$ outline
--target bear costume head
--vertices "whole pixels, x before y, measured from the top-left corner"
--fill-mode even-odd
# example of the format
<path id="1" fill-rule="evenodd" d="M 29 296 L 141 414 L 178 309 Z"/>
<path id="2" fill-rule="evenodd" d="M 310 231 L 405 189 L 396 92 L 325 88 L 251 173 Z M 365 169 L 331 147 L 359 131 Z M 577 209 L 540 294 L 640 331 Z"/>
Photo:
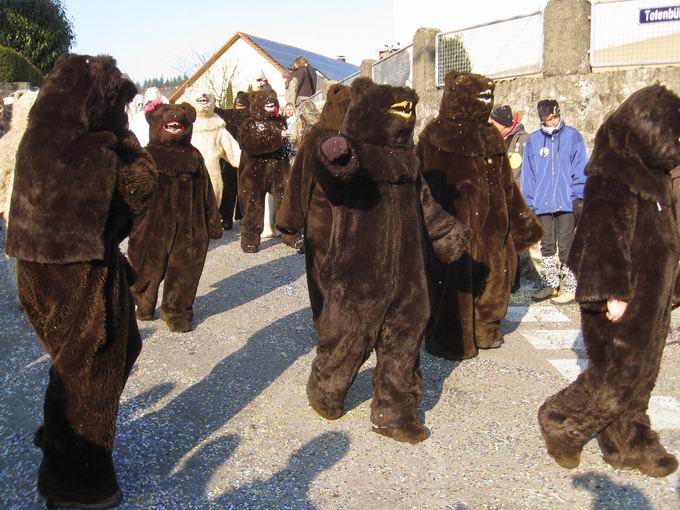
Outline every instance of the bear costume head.
<path id="1" fill-rule="evenodd" d="M 487 122 L 493 106 L 495 85 L 492 80 L 482 75 L 470 73 L 461 73 L 454 70 L 445 75 L 445 86 L 440 106 L 439 116 L 445 118 L 461 121 L 474 121 Z"/>
<path id="2" fill-rule="evenodd" d="M 638 156 L 647 168 L 666 173 L 680 164 L 680 97 L 661 85 L 657 84 L 640 89 L 627 98 L 620 106 L 606 121 L 602 128 L 606 126 L 612 146 L 618 150 L 633 157 Z"/>
<path id="3" fill-rule="evenodd" d="M 183 94 L 183 99 L 195 109 L 197 116 L 205 117 L 209 117 L 214 114 L 216 99 L 215 94 L 209 90 L 197 87 L 188 87 Z"/>
<path id="4" fill-rule="evenodd" d="M 234 109 L 241 114 L 244 119 L 249 116 L 250 105 L 249 100 L 248 93 L 244 91 L 239 91 L 236 95 L 234 102 Z"/>
<path id="5" fill-rule="evenodd" d="M 362 77 L 353 81 L 350 89 L 351 101 L 343 125 L 342 133 L 350 137 L 363 142 L 376 145 L 384 145 L 396 147 L 405 147 L 412 144 L 412 136 L 416 120 L 416 105 L 419 98 L 414 90 L 406 87 L 397 87 L 386 85 L 379 85 L 367 78 Z"/>
<path id="6" fill-rule="evenodd" d="M 330 129 L 339 132 L 342 127 L 346 113 L 350 103 L 350 87 L 340 84 L 335 84 L 328 88 L 326 96 L 326 100 L 316 126 L 323 129 Z"/>
<path id="7" fill-rule="evenodd" d="M 278 118 L 279 116 L 279 103 L 275 92 L 268 90 L 259 90 L 251 93 L 249 98 L 250 112 L 250 117 L 257 120 L 262 120 Z"/>
<path id="8" fill-rule="evenodd" d="M 153 108 L 148 109 L 144 114 L 149 125 L 149 135 L 150 143 L 161 145 L 189 145 L 191 141 L 193 126 L 197 116 L 195 108 L 187 103 L 178 104 L 158 104 Z"/>
<path id="9" fill-rule="evenodd" d="M 137 90 L 133 82 L 119 71 L 113 58 L 108 56 L 94 56 L 67 54 L 59 58 L 53 69 L 42 85 L 32 113 L 32 117 L 51 120 L 53 130 L 66 124 L 70 128 L 78 127 L 87 131 L 109 131 L 118 132 L 126 127 L 128 121 L 125 108 L 135 97 Z"/>

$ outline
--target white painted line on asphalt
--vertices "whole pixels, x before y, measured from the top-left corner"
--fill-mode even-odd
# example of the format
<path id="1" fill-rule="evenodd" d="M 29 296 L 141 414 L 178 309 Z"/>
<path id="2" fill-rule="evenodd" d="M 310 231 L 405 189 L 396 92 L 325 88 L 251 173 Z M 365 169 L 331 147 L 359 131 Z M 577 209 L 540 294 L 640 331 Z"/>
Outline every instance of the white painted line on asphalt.
<path id="1" fill-rule="evenodd" d="M 556 350 L 567 349 L 584 351 L 585 349 L 581 332 L 579 329 L 566 329 L 564 330 L 535 330 L 521 331 L 521 334 L 532 344 L 535 349 L 550 350 Z"/>
<path id="2" fill-rule="evenodd" d="M 648 412 L 652 426 L 656 430 L 671 430 L 680 429 L 680 403 L 677 399 L 667 396 L 652 396 L 649 403 Z M 576 378 L 587 366 L 589 360 L 581 358 L 572 359 L 548 360 L 569 382 L 573 382 Z"/>
<path id="3" fill-rule="evenodd" d="M 588 359 L 584 358 L 575 358 L 573 359 L 568 359 L 548 360 L 550 364 L 554 366 L 561 374 L 564 377 L 570 382 L 576 379 L 579 374 L 584 370 L 585 370 L 588 364 Z"/>
<path id="4" fill-rule="evenodd" d="M 568 322 L 571 320 L 556 309 L 554 306 L 535 306 L 531 307 L 527 306 L 509 306 L 505 319 L 509 322 L 517 323 L 524 322 Z"/>
<path id="5" fill-rule="evenodd" d="M 675 398 L 667 396 L 652 396 L 649 403 L 648 414 L 650 418 L 653 430 L 670 430 L 680 428 L 680 402 Z"/>

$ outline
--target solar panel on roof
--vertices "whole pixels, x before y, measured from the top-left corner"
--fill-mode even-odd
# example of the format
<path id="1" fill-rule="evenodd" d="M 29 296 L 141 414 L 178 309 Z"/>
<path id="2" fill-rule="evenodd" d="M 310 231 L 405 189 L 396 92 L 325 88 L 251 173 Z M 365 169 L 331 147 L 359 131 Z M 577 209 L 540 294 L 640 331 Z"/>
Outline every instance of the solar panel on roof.
<path id="1" fill-rule="evenodd" d="M 254 36 L 245 34 L 249 38 L 263 50 L 267 53 L 280 65 L 284 68 L 288 69 L 293 60 L 299 56 L 304 56 L 312 66 L 329 79 L 339 81 L 357 72 L 360 67 L 299 48 Z"/>

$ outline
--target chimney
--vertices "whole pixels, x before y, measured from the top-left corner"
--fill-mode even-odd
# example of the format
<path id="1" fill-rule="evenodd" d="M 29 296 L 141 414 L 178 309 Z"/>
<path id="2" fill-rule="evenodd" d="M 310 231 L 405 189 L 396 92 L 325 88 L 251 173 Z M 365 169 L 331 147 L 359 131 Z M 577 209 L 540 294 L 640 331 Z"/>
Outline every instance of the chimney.
<path id="1" fill-rule="evenodd" d="M 336 60 L 342 62 L 346 62 L 346 57 L 344 55 L 340 55 L 336 57 Z"/>

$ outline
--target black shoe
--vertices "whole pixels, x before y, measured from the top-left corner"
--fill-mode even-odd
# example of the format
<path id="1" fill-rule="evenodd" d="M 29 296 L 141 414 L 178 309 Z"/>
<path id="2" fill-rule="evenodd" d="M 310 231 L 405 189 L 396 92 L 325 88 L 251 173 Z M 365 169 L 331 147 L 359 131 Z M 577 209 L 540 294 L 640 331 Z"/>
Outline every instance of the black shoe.
<path id="1" fill-rule="evenodd" d="M 47 508 L 74 508 L 86 510 L 96 510 L 114 508 L 118 506 L 122 501 L 123 498 L 122 493 L 119 489 L 118 491 L 109 497 L 99 501 L 90 503 L 85 503 L 73 500 L 58 500 L 46 498 L 46 504 Z"/>
<path id="2" fill-rule="evenodd" d="M 233 220 L 222 220 L 222 226 L 224 230 L 229 230 L 233 229 Z"/>

